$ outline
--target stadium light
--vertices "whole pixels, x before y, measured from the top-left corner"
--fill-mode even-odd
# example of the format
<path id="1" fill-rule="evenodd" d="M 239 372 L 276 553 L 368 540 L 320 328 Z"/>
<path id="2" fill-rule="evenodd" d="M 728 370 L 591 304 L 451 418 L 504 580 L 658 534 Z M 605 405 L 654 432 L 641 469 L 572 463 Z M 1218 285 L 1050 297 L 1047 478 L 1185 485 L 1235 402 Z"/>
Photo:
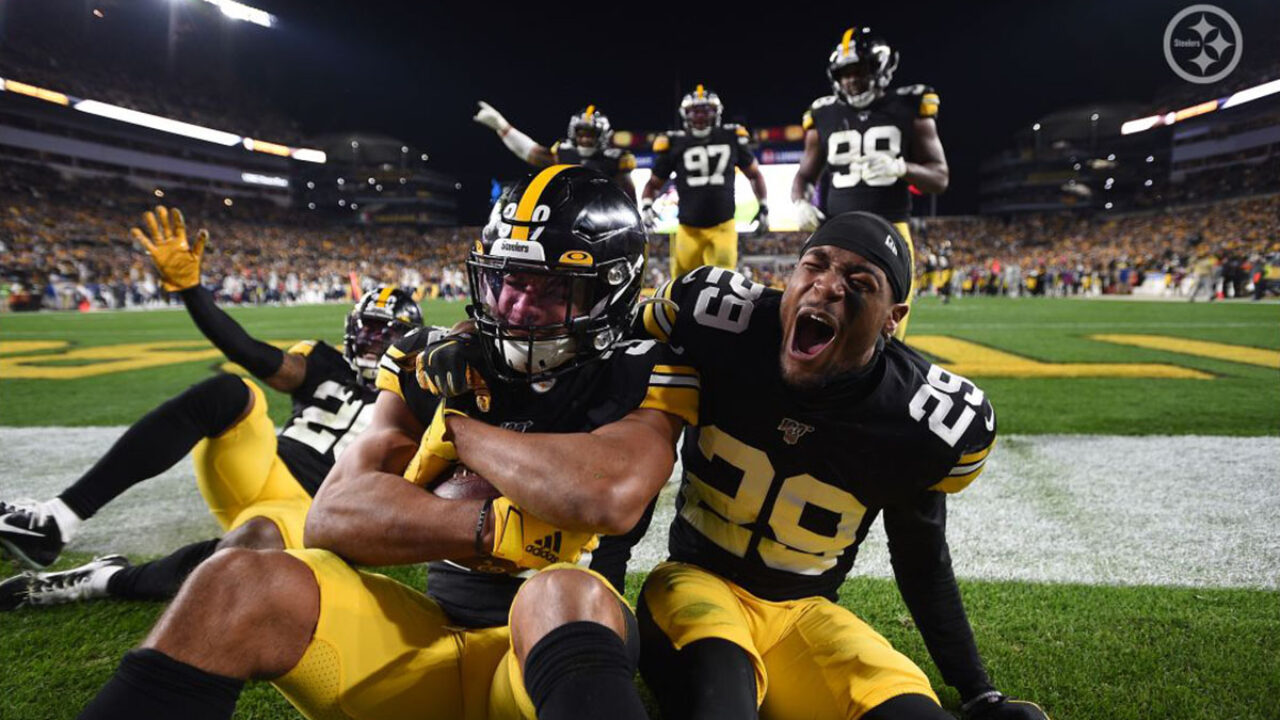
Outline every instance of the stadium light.
<path id="1" fill-rule="evenodd" d="M 316 203 L 312 202 L 308 202 L 308 209 L 311 210 L 315 210 L 316 208 Z"/>
<path id="2" fill-rule="evenodd" d="M 237 135 L 192 124 L 178 121 L 93 100 L 81 100 L 74 105 L 75 109 L 87 113 L 153 129 L 230 147 L 240 143 L 242 138 Z"/>
<path id="3" fill-rule="evenodd" d="M 1038 123 L 1033 124 L 1032 129 L 1037 132 L 1041 130 L 1041 123 L 1037 122 Z"/>
<path id="4" fill-rule="evenodd" d="M 8 91 L 65 106 L 70 104 L 68 96 L 62 93 L 9 79 L 0 82 L 4 87 Z"/>
<path id="5" fill-rule="evenodd" d="M 1280 78 L 1236 93 L 1228 97 L 1221 107 L 1224 109 L 1255 100 L 1276 93 L 1280 93 Z"/>
<path id="6" fill-rule="evenodd" d="M 222 13 L 229 18 L 249 22 L 263 27 L 270 28 L 276 24 L 277 18 L 268 12 L 231 0 L 203 0 L 206 2 L 219 8 Z"/>
<path id="7" fill-rule="evenodd" d="M 273 187 L 285 188 L 289 187 L 289 182 L 287 178 L 246 172 L 241 172 L 241 178 L 243 182 Z"/>
<path id="8" fill-rule="evenodd" d="M 291 155 L 293 159 L 301 161 L 323 164 L 327 162 L 327 155 L 324 151 L 307 148 L 297 148 L 293 150 Z"/>
<path id="9" fill-rule="evenodd" d="M 1109 210 L 1113 208 L 1113 204 L 1112 202 L 1109 202 L 1105 203 L 1104 208 Z"/>

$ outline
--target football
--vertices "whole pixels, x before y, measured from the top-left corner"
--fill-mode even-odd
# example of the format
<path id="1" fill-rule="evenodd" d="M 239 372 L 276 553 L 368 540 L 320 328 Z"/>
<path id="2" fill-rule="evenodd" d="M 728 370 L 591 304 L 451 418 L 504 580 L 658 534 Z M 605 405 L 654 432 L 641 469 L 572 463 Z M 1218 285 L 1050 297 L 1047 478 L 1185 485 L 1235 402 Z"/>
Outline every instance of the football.
<path id="1" fill-rule="evenodd" d="M 437 483 L 430 488 L 435 495 L 448 499 L 487 499 L 498 498 L 501 494 L 486 479 L 460 464 L 456 468 L 453 473 Z"/>

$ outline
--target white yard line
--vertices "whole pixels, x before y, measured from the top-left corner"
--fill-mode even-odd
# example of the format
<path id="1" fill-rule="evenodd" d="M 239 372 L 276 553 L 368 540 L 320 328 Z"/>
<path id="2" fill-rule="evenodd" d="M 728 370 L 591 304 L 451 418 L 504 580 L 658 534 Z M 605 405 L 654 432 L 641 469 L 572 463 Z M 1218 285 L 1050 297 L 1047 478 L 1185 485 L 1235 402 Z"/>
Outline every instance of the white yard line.
<path id="1" fill-rule="evenodd" d="M 1280 534 L 1274 527 L 1280 512 L 1280 438 L 1071 436 L 1012 436 L 1002 438 L 984 473 L 969 489 L 950 499 L 949 536 L 957 575 L 967 578 L 1111 584 L 1175 585 L 1280 589 Z M 134 488 L 86 524 L 69 549 L 93 553 L 160 554 L 188 542 L 216 536 L 219 531 L 200 499 L 188 461 L 161 476 Z M 0 499 L 52 497 L 99 457 L 124 428 L 0 428 Z M 667 487 L 649 535 L 636 549 L 632 569 L 645 571 L 665 556 L 665 529 L 673 513 L 674 486 Z M 854 574 L 891 575 L 883 535 L 878 523 L 859 555 Z"/>

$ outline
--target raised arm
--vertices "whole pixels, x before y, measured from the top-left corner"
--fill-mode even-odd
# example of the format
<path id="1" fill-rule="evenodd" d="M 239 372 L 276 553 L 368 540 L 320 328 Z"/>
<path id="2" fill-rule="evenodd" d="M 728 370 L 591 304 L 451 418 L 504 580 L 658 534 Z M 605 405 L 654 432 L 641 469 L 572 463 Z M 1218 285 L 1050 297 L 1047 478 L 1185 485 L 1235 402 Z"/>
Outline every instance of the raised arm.
<path id="1" fill-rule="evenodd" d="M 403 474 L 418 449 L 424 429 L 403 399 L 392 391 L 380 392 L 371 424 L 340 457 L 316 495 L 306 523 L 305 540 L 306 546 L 328 549 L 355 563 L 375 565 L 410 564 L 440 559 L 476 556 L 476 524 L 483 500 L 445 500 L 408 481 Z M 491 534 L 481 537 L 484 548 L 492 545 Z"/>
<path id="2" fill-rule="evenodd" d="M 130 233 L 149 253 L 167 291 L 179 294 L 197 327 L 228 359 L 241 365 L 252 374 L 276 390 L 290 392 L 301 386 L 305 379 L 306 360 L 298 355 L 288 354 L 273 346 L 252 337 L 215 303 L 211 292 L 200 284 L 200 268 L 203 252 L 209 236 L 207 230 L 200 229 L 194 244 L 188 243 L 185 221 L 180 210 L 157 206 L 154 212 L 148 211 L 142 216 L 150 238 L 135 226 Z"/>
<path id="3" fill-rule="evenodd" d="M 546 167 L 555 163 L 555 156 L 549 149 L 539 144 L 513 126 L 495 109 L 484 101 L 479 101 L 478 108 L 473 120 L 493 130 L 511 152 L 524 161 L 536 167 Z"/>

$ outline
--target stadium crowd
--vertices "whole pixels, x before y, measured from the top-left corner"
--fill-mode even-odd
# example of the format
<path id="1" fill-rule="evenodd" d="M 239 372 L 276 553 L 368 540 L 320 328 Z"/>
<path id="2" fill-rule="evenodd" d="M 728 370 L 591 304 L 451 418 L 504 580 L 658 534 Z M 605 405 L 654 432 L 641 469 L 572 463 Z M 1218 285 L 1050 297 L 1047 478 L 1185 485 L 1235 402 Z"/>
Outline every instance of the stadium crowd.
<path id="1" fill-rule="evenodd" d="M 466 283 L 461 261 L 477 228 L 419 229 L 405 227 L 340 225 L 311 213 L 252 199 L 228 200 L 206 194 L 173 191 L 162 197 L 118 179 L 65 180 L 48 168 L 9 163 L 0 172 L 0 303 L 11 309 L 150 307 L 169 303 L 147 259 L 128 234 L 144 209 L 159 201 L 184 209 L 193 227 L 209 227 L 212 237 L 205 259 L 205 281 L 225 303 L 316 302 L 349 298 L 354 283 L 364 290 L 383 281 L 421 289 L 428 297 L 465 298 Z M 948 283 L 953 294 L 1064 295 L 1132 292 L 1155 277 L 1172 296 L 1187 292 L 1193 278 L 1211 268 L 1215 291 L 1228 298 L 1251 294 L 1264 278 L 1280 284 L 1280 194 L 1124 215 L 1041 214 L 1010 217 L 945 217 L 916 221 L 917 270 L 924 293 Z M 761 282 L 780 285 L 805 237 L 802 233 L 771 232 L 758 237 L 742 235 L 740 251 L 745 267 Z M 651 248 L 651 283 L 665 281 L 667 237 L 657 235 Z"/>

